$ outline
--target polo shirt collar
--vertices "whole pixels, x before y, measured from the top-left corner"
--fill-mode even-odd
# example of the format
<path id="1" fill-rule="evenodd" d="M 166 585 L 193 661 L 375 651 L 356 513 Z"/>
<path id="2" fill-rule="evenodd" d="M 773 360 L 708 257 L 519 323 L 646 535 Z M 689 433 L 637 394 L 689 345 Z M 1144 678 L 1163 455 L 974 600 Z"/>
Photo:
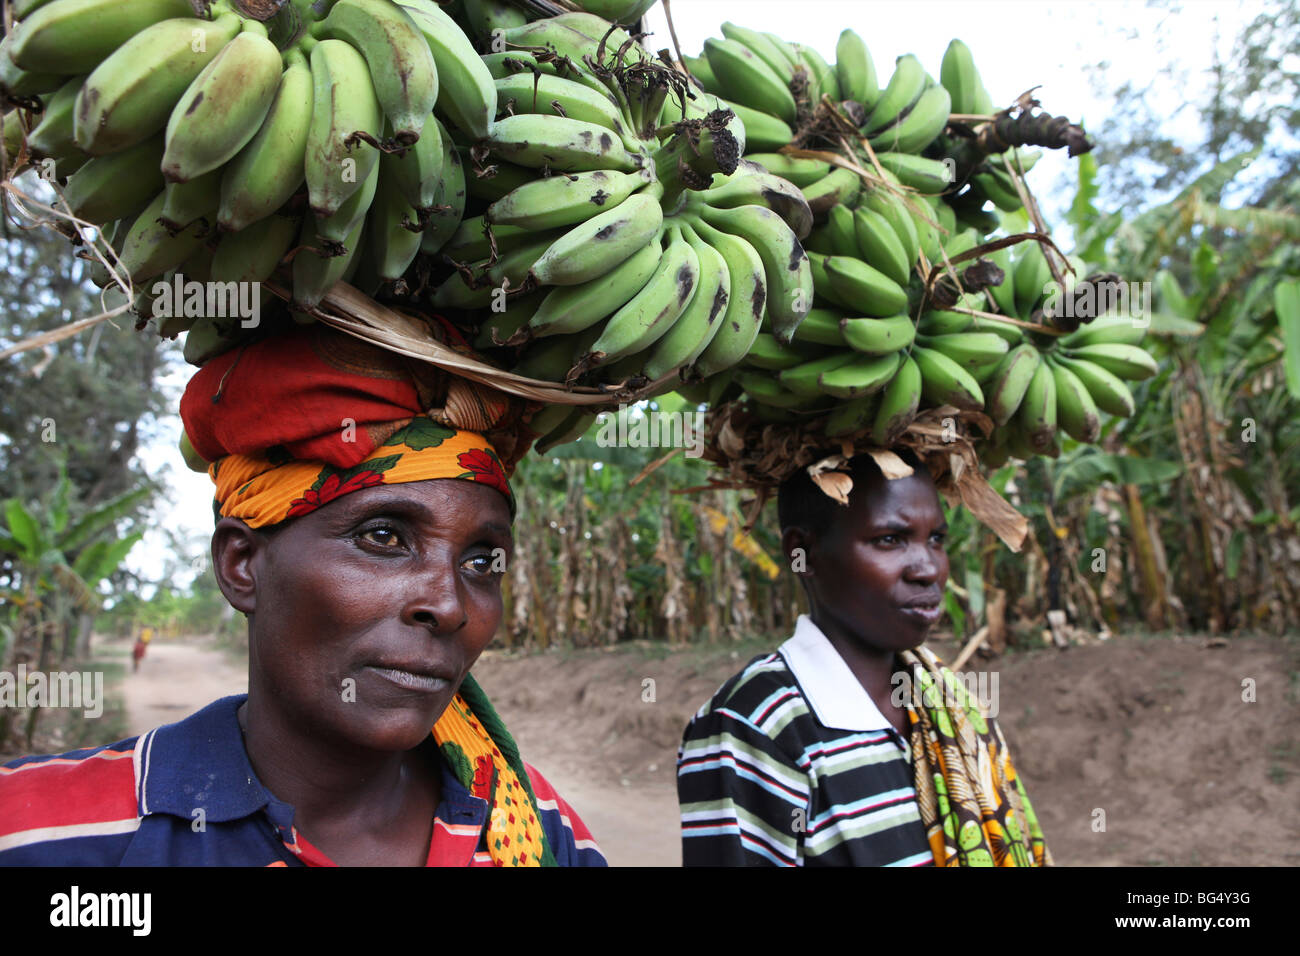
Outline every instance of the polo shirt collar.
<path id="1" fill-rule="evenodd" d="M 181 721 L 160 727 L 141 737 L 136 749 L 138 814 L 165 813 L 193 821 L 195 810 L 201 808 L 208 822 L 225 822 L 241 819 L 265 809 L 274 824 L 287 832 L 292 826 L 295 808 L 272 795 L 257 778 L 248 757 L 236 712 L 248 697 L 243 694 L 222 698 Z M 450 771 L 445 762 L 440 760 L 443 810 L 449 823 L 481 825 L 487 818 L 488 801 L 472 794 Z"/>
<path id="2" fill-rule="evenodd" d="M 818 720 L 826 727 L 852 732 L 864 732 L 890 729 L 891 725 L 826 636 L 808 615 L 799 615 L 794 634 L 777 649 L 797 681 Z"/>
<path id="3" fill-rule="evenodd" d="M 167 813 L 191 820 L 196 809 L 202 808 L 206 821 L 223 822 L 244 818 L 273 803 L 280 804 L 259 781 L 249 761 L 236 714 L 248 695 L 236 695 L 219 699 L 181 721 L 160 727 L 143 736 L 136 746 L 138 814 L 142 817 L 152 813 Z"/>

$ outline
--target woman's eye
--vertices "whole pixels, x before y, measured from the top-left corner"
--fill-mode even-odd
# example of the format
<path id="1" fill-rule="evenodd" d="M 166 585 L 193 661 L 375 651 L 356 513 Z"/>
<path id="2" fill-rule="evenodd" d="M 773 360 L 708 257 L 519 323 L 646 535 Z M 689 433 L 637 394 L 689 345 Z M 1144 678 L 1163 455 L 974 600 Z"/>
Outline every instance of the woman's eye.
<path id="1" fill-rule="evenodd" d="M 499 550 L 494 553 L 475 555 L 467 560 L 466 565 L 481 574 L 502 574 L 506 569 L 506 560 L 503 552 Z"/>
<path id="2" fill-rule="evenodd" d="M 881 536 L 876 539 L 877 543 L 885 545 L 893 545 L 899 541 L 899 536 L 895 534 L 890 534 Z"/>
<path id="3" fill-rule="evenodd" d="M 400 539 L 397 533 L 392 527 L 381 526 L 364 530 L 360 536 L 364 541 L 384 547 L 391 547 L 400 543 Z"/>

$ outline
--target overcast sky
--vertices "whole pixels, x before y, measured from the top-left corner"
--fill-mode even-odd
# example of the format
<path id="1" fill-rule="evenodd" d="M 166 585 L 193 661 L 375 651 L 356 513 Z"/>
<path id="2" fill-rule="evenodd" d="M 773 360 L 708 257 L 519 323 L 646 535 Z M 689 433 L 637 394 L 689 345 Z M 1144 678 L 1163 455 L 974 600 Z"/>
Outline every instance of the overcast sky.
<path id="1" fill-rule="evenodd" d="M 1171 57 L 1182 62 L 1188 77 L 1159 91 L 1151 105 L 1159 115 L 1169 116 L 1164 132 L 1176 138 L 1196 138 L 1195 116 L 1178 108 L 1203 85 L 1200 72 L 1211 63 L 1216 40 L 1224 58 L 1240 25 L 1258 13 L 1259 4 L 1216 0 L 1188 0 L 1175 17 L 1130 0 L 1079 2 L 912 0 L 900 3 L 832 0 L 672 0 L 672 15 L 683 54 L 698 55 L 707 36 L 720 36 L 720 23 L 730 20 L 814 47 L 831 63 L 840 31 L 850 26 L 865 38 L 883 87 L 898 56 L 913 52 L 937 80 L 944 49 L 955 35 L 968 44 L 995 103 L 1008 104 L 1033 85 L 1045 109 L 1084 124 L 1099 123 L 1110 105 L 1091 88 L 1082 67 L 1106 60 L 1111 87 L 1127 79 L 1144 86 Z M 211 484 L 206 476 L 187 471 L 176 449 L 180 433 L 179 418 L 161 423 L 158 440 L 140 455 L 152 475 L 170 474 L 171 491 L 162 525 L 188 532 L 196 542 L 205 542 L 211 530 Z M 1073 163 L 1059 150 L 1046 156 L 1027 177 L 1052 227 L 1060 227 L 1060 214 L 1073 195 Z M 127 564 L 148 578 L 162 574 L 167 549 L 161 535 L 152 532 L 132 553 Z M 673 46 L 661 6 L 647 14 L 651 50 Z M 180 363 L 167 383 L 178 392 L 193 369 Z"/>

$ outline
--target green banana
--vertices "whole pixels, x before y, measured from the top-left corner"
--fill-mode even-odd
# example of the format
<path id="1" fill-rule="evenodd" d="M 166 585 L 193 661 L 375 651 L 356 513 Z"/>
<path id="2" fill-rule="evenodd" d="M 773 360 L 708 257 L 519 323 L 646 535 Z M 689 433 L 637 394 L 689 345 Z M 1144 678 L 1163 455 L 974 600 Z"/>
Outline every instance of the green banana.
<path id="1" fill-rule="evenodd" d="M 168 19 L 193 17 L 193 8 L 187 0 L 132 0 L 128 4 L 117 0 L 60 0 L 38 8 L 15 26 L 9 53 L 15 64 L 23 70 L 67 75 L 89 73 L 113 52 L 149 26 Z"/>
<path id="2" fill-rule="evenodd" d="M 1036 452 L 1047 452 L 1055 442 L 1057 429 L 1056 394 L 1055 378 L 1047 361 L 1041 361 L 1035 370 L 1017 414 L 1017 420 L 1025 434 L 1029 444 Z"/>
<path id="3" fill-rule="evenodd" d="M 181 264 L 202 245 L 205 231 L 196 224 L 174 235 L 159 222 L 166 194 L 161 191 L 134 222 L 124 241 L 120 258 L 121 266 L 134 283 L 140 283 L 163 274 Z"/>
<path id="4" fill-rule="evenodd" d="M 788 156 L 780 153 L 747 153 L 744 160 L 759 164 L 772 174 L 792 184 L 802 190 L 805 186 L 809 186 L 828 175 L 831 169 L 830 163 L 818 159 Z"/>
<path id="5" fill-rule="evenodd" d="M 882 167 L 897 176 L 901 183 L 923 194 L 936 195 L 944 192 L 952 185 L 953 179 L 952 167 L 943 161 L 900 152 L 878 152 L 877 157 Z"/>
<path id="6" fill-rule="evenodd" d="M 824 351 L 815 345 L 803 342 L 798 339 L 788 345 L 781 343 L 768 333 L 759 332 L 744 360 L 745 364 L 758 368 L 778 371 L 797 366 L 820 356 Z M 809 321 L 806 317 L 804 325 Z"/>
<path id="7" fill-rule="evenodd" d="M 532 74 L 520 72 L 495 81 L 499 108 L 530 115 L 554 115 L 599 125 L 623 137 L 627 130 L 619 103 L 607 93 L 599 92 L 582 83 L 545 73 Z"/>
<path id="8" fill-rule="evenodd" d="M 580 374 L 590 368 L 611 362 L 644 349 L 665 335 L 689 303 L 699 280 L 699 260 L 694 250 L 684 237 L 680 226 L 672 225 L 666 231 L 667 240 L 659 267 L 646 286 L 606 321 L 600 336 L 578 363 L 571 374 Z"/>
<path id="9" fill-rule="evenodd" d="M 851 400 L 838 403 L 827 416 L 823 428 L 823 432 L 827 438 L 845 437 L 858 434 L 868 428 L 877 416 L 881 401 L 881 392 L 874 391 Z"/>
<path id="10" fill-rule="evenodd" d="M 956 362 L 973 376 L 977 382 L 981 382 L 993 374 L 1009 350 L 1008 342 L 993 332 L 966 332 L 964 333 L 921 337 L 917 340 L 922 346 L 941 352 Z"/>
<path id="11" fill-rule="evenodd" d="M 433 55 L 423 33 L 403 7 L 388 0 L 337 0 L 325 18 L 313 26 L 312 34 L 319 39 L 331 38 L 349 42 L 368 64 L 374 92 L 393 131 L 392 142 L 406 147 L 417 141 L 438 97 L 439 76 Z"/>
<path id="12" fill-rule="evenodd" d="M 76 100 L 74 131 L 77 147 L 92 155 L 110 155 L 141 142 L 166 128 L 177 100 L 181 98 L 192 82 L 239 32 L 242 21 L 236 16 L 223 15 L 210 22 L 189 17 L 166 20 L 148 27 L 119 46 L 89 74 Z"/>
<path id="13" fill-rule="evenodd" d="M 699 278 L 691 299 L 667 333 L 652 345 L 643 366 L 643 372 L 653 382 L 673 372 L 691 365 L 707 347 L 721 327 L 728 303 L 730 279 L 725 258 L 713 247 L 707 243 L 687 223 L 681 223 L 682 234 L 698 257 Z"/>
<path id="14" fill-rule="evenodd" d="M 319 247 L 315 232 L 315 221 L 312 216 L 304 217 L 300 243 L 302 247 L 294 257 L 292 266 L 293 278 L 293 305 L 302 310 L 309 310 L 319 305 L 331 288 L 346 276 L 351 265 L 356 258 L 365 224 L 365 216 L 361 217 L 351 233 L 345 238 L 344 251 L 341 255 L 322 257 L 315 250 Z"/>
<path id="15" fill-rule="evenodd" d="M 1094 443 L 1100 435 L 1100 418 L 1097 406 L 1084 384 L 1071 370 L 1055 362 L 1049 353 L 1046 359 L 1055 379 L 1057 419 L 1060 426 L 1071 438 L 1084 443 Z"/>
<path id="16" fill-rule="evenodd" d="M 419 252 L 422 233 L 419 214 L 407 200 L 404 192 L 392 179 L 380 176 L 375 199 L 370 208 L 367 235 L 366 254 L 380 280 L 386 283 L 400 280 Z"/>
<path id="17" fill-rule="evenodd" d="M 904 118 L 897 123 L 883 129 L 868 141 L 875 150 L 902 153 L 918 153 L 931 143 L 946 127 L 951 110 L 951 96 L 943 86 L 933 86 L 924 91 Z"/>
<path id="18" fill-rule="evenodd" d="M 473 345 L 477 350 L 501 347 L 525 328 L 545 298 L 546 293 L 539 292 L 495 303 L 496 308 L 490 308 L 479 325 Z"/>
<path id="19" fill-rule="evenodd" d="M 831 346 L 842 349 L 848 346 L 842 327 L 843 313 L 837 310 L 822 308 L 812 308 L 806 315 L 794 333 L 793 342 Z"/>
<path id="20" fill-rule="evenodd" d="M 810 233 L 813 222 L 812 212 L 802 193 L 791 183 L 773 174 L 758 164 L 742 158 L 735 173 L 730 175 L 716 174 L 710 188 L 700 191 L 698 199 L 715 208 L 731 208 L 748 205 L 765 206 L 781 216 L 800 241 Z"/>
<path id="21" fill-rule="evenodd" d="M 632 195 L 620 204 L 573 227 L 556 240 L 534 266 L 533 274 L 539 283 L 554 285 L 573 285 L 589 281 L 609 271 L 642 247 L 663 228 L 663 213 L 657 197 L 649 192 Z"/>
<path id="22" fill-rule="evenodd" d="M 737 42 L 746 47 L 768 66 L 788 87 L 794 76 L 794 66 L 772 39 L 759 31 L 744 27 L 728 21 L 721 24 L 721 31 L 724 37 Z"/>
<path id="23" fill-rule="evenodd" d="M 907 291 L 883 273 L 859 259 L 841 256 L 832 256 L 825 259 L 824 266 L 827 277 L 836 296 L 864 315 L 875 318 L 882 318 L 896 315 L 907 310 Z"/>
<path id="24" fill-rule="evenodd" d="M 456 22 L 435 3 L 417 5 L 403 4 L 412 20 L 422 33 L 435 61 L 438 81 L 438 91 L 435 109 L 450 120 L 457 128 L 476 141 L 485 138 L 498 112 L 496 88 L 491 74 L 466 35 Z"/>
<path id="25" fill-rule="evenodd" d="M 1108 371 L 1122 379 L 1133 380 L 1145 379 L 1155 375 L 1158 370 L 1157 363 L 1147 352 L 1137 346 L 1118 343 L 1098 343 L 1071 348 L 1065 353 L 1071 358 L 1088 361 Z"/>
<path id="26" fill-rule="evenodd" d="M 1136 323 L 1130 314 L 1112 313 L 1094 319 L 1058 341 L 1062 348 L 1072 349 L 1084 346 L 1106 344 L 1121 344 L 1135 346 L 1143 340 L 1148 327 Z"/>
<path id="27" fill-rule="evenodd" d="M 822 228 L 833 255 L 859 258 L 861 254 L 857 241 L 856 224 L 853 210 L 846 206 L 834 206 L 828 211 L 825 224 Z"/>
<path id="28" fill-rule="evenodd" d="M 953 112 L 964 114 L 975 114 L 984 112 L 978 108 L 981 104 L 980 94 L 983 89 L 983 84 L 968 46 L 959 39 L 953 39 L 945 50 L 940 69 L 940 83 L 951 95 Z"/>
<path id="29" fill-rule="evenodd" d="M 805 67 L 810 78 L 808 88 L 810 99 L 814 105 L 819 103 L 823 97 L 829 97 L 832 103 L 838 104 L 841 99 L 838 81 L 835 71 L 817 51 L 811 47 L 802 45 L 794 45 L 799 58 Z"/>
<path id="30" fill-rule="evenodd" d="M 919 367 L 910 355 L 903 355 L 896 372 L 882 393 L 878 410 L 872 424 L 872 440 L 881 447 L 890 447 L 916 417 L 922 395 L 923 378 Z"/>
<path id="31" fill-rule="evenodd" d="M 991 384 L 987 390 L 986 411 L 999 428 L 1006 426 L 1018 410 L 1042 360 L 1039 352 L 1033 344 L 1025 343 L 1009 350 L 999 363 L 991 378 Z"/>
<path id="32" fill-rule="evenodd" d="M 525 183 L 488 207 L 484 217 L 491 223 L 536 230 L 575 225 L 589 220 L 603 210 L 617 208 L 631 195 L 647 183 L 642 173 L 627 173 L 604 169 L 564 175 L 555 175 Z"/>
<path id="33" fill-rule="evenodd" d="M 374 200 L 380 176 L 380 166 L 376 163 L 370 169 L 360 188 L 353 192 L 329 216 L 317 216 L 315 235 L 318 245 L 327 250 L 338 252 L 359 221 L 363 221 Z"/>
<path id="34" fill-rule="evenodd" d="M 791 142 L 794 136 L 793 130 L 784 120 L 759 110 L 749 108 L 740 103 L 728 101 L 725 106 L 733 111 L 743 124 L 747 148 L 757 151 L 768 151 L 777 150 Z"/>
<path id="35" fill-rule="evenodd" d="M 165 179 L 172 182 L 187 182 L 219 168 L 235 156 L 258 132 L 274 100 L 281 78 L 281 54 L 264 32 L 247 28 L 222 48 L 190 85 L 177 103 L 167 123 L 162 171 Z"/>
<path id="36" fill-rule="evenodd" d="M 796 122 L 797 108 L 787 82 L 746 46 L 734 40 L 707 38 L 704 45 L 704 54 L 718 82 L 718 92 L 728 99 L 746 107 L 773 115 L 788 123 Z"/>
<path id="37" fill-rule="evenodd" d="M 903 314 L 885 318 L 844 318 L 841 323 L 842 334 L 848 345 L 856 351 L 872 355 L 882 355 L 908 348 L 916 338 L 915 327 L 910 315 Z"/>
<path id="38" fill-rule="evenodd" d="M 951 405 L 960 409 L 979 410 L 984 406 L 983 392 L 973 376 L 942 352 L 914 345 L 910 353 L 922 375 L 922 396 L 936 406 Z"/>
<path id="39" fill-rule="evenodd" d="M 126 218 L 140 212 L 163 188 L 163 179 L 159 167 L 164 148 L 163 137 L 159 135 L 151 139 L 108 155 L 91 159 L 70 177 L 64 191 L 64 198 L 74 216 L 95 224 L 102 224 Z"/>
<path id="40" fill-rule="evenodd" d="M 1120 378 L 1108 370 L 1090 361 L 1075 359 L 1058 352 L 1055 356 L 1056 363 L 1069 369 L 1085 386 L 1098 408 L 1111 414 L 1123 417 L 1131 417 L 1135 410 L 1135 403 L 1131 392 Z"/>
<path id="41" fill-rule="evenodd" d="M 298 219 L 274 214 L 261 218 L 241 231 L 223 236 L 214 253 L 210 270 L 211 278 L 216 281 L 261 282 L 271 277 L 284 257 L 295 244 L 299 234 Z M 310 251 L 304 250 L 302 255 L 312 255 Z"/>
<path id="42" fill-rule="evenodd" d="M 843 399 L 852 399 L 879 391 L 896 375 L 902 353 L 896 352 L 878 356 L 860 356 L 847 363 L 822 373 L 818 379 L 822 392 Z"/>
<path id="43" fill-rule="evenodd" d="M 782 387 L 789 391 L 808 399 L 829 393 L 825 391 L 821 384 L 823 374 L 858 360 L 862 356 L 848 350 L 834 352 L 779 372 L 776 377 Z"/>
<path id="44" fill-rule="evenodd" d="M 76 98 L 86 77 L 74 77 L 63 84 L 46 102 L 38 123 L 27 136 L 27 144 L 33 156 L 39 158 L 48 157 L 57 159 L 77 150 L 74 131 Z"/>
<path id="45" fill-rule="evenodd" d="M 595 325 L 625 304 L 644 287 L 654 273 L 663 252 L 657 233 L 650 241 L 608 272 L 590 281 L 577 285 L 557 287 L 549 292 L 527 324 L 532 337 L 580 332 Z"/>
<path id="46" fill-rule="evenodd" d="M 822 218 L 834 207 L 838 205 L 851 206 L 858 195 L 862 184 L 860 176 L 852 170 L 837 166 L 823 178 L 807 187 L 801 187 L 801 191 L 815 218 Z"/>
<path id="47" fill-rule="evenodd" d="M 918 58 L 910 53 L 897 58 L 893 74 L 862 125 L 863 132 L 870 136 L 897 122 L 901 114 L 912 107 L 925 91 L 926 73 Z"/>
<path id="48" fill-rule="evenodd" d="M 313 114 L 314 84 L 311 69 L 301 50 L 289 50 L 284 56 L 284 67 L 275 96 L 259 130 L 226 167 L 222 177 L 218 222 L 222 229 L 237 232 L 272 214 L 287 202 L 305 180 L 304 162 Z"/>
<path id="49" fill-rule="evenodd" d="M 325 39 L 315 44 L 310 55 L 313 89 L 312 117 L 308 130 L 304 164 L 310 207 L 318 217 L 330 216 L 363 185 L 378 162 L 378 150 L 370 144 L 377 142 L 383 131 L 383 116 L 365 60 L 351 45 L 341 40 Z"/>
<path id="50" fill-rule="evenodd" d="M 381 175 L 394 183 L 405 201 L 415 212 L 420 222 L 426 221 L 435 203 L 446 153 L 442 138 L 441 124 L 430 114 L 426 119 L 417 142 L 405 151 L 384 153 L 380 158 Z"/>
<path id="51" fill-rule="evenodd" d="M 915 219 L 903 198 L 892 190 L 881 187 L 861 190 L 859 201 L 859 208 L 865 208 L 883 217 L 892 228 L 902 247 L 905 260 L 908 264 L 908 273 L 910 278 L 911 267 L 916 263 L 920 249 L 920 239 Z"/>
<path id="52" fill-rule="evenodd" d="M 841 33 L 837 43 L 835 69 L 841 93 L 845 99 L 855 101 L 868 111 L 873 108 L 880 95 L 874 62 L 863 39 L 851 29 L 845 29 Z"/>
<path id="53" fill-rule="evenodd" d="M 1053 281 L 1051 272 L 1041 247 L 1037 242 L 1029 242 L 1014 266 L 1013 285 L 1017 315 L 1024 317 L 1030 316 L 1043 296 L 1049 292 L 1049 284 Z"/>
<path id="54" fill-rule="evenodd" d="M 435 255 L 456 232 L 462 220 L 466 201 L 466 183 L 462 161 L 445 128 L 441 128 L 444 150 L 443 175 L 439 181 L 433 208 L 426 222 L 421 242 L 421 254 Z"/>
<path id="55" fill-rule="evenodd" d="M 905 286 L 909 281 L 912 263 L 916 257 L 909 257 L 907 249 L 892 225 L 883 215 L 864 205 L 860 205 L 853 213 L 855 246 L 858 256 L 901 286 Z"/>
<path id="56" fill-rule="evenodd" d="M 713 376 L 730 369 L 744 359 L 760 331 L 766 310 L 767 290 L 763 262 L 757 250 L 743 238 L 715 229 L 702 220 L 692 218 L 690 225 L 700 238 L 722 254 L 728 271 L 727 305 L 720 327 L 683 377 L 696 380 Z"/>
<path id="57" fill-rule="evenodd" d="M 788 342 L 813 303 L 813 281 L 808 258 L 794 234 L 779 215 L 764 206 L 742 206 L 731 209 L 718 209 L 703 205 L 698 211 L 701 217 L 715 227 L 743 238 L 756 249 L 763 262 L 767 288 L 766 302 L 773 333 L 779 340 Z"/>
<path id="58" fill-rule="evenodd" d="M 168 182 L 164 188 L 164 202 L 159 218 L 162 225 L 174 233 L 201 219 L 205 220 L 203 227 L 205 231 L 210 229 L 215 220 L 220 198 L 221 170 L 214 170 L 184 183 Z"/>
<path id="59" fill-rule="evenodd" d="M 776 408 L 805 408 L 810 397 L 782 387 L 778 381 L 767 375 L 742 369 L 736 372 L 734 380 L 749 397 L 759 403 Z"/>
<path id="60" fill-rule="evenodd" d="M 492 126 L 486 142 L 497 154 L 519 165 L 535 168 L 545 167 L 559 172 L 578 172 L 596 169 L 614 169 L 630 172 L 641 167 L 641 158 L 628 152 L 618 134 L 601 125 L 568 118 L 538 114 L 520 114 L 501 118 Z"/>

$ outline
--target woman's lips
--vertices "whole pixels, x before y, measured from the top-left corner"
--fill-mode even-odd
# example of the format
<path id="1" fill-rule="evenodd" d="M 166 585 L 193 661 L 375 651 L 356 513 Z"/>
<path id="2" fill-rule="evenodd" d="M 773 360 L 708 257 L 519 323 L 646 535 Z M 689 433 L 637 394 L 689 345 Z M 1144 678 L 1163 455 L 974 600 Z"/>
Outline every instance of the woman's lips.
<path id="1" fill-rule="evenodd" d="M 928 627 L 937 623 L 942 614 L 942 606 L 938 603 L 933 604 L 917 604 L 901 607 L 902 613 L 913 620 Z"/>
<path id="2" fill-rule="evenodd" d="M 428 693 L 436 693 L 446 690 L 452 683 L 446 678 L 431 674 L 412 671 L 399 668 L 371 665 L 370 669 L 379 676 L 392 683 L 405 689 Z"/>

